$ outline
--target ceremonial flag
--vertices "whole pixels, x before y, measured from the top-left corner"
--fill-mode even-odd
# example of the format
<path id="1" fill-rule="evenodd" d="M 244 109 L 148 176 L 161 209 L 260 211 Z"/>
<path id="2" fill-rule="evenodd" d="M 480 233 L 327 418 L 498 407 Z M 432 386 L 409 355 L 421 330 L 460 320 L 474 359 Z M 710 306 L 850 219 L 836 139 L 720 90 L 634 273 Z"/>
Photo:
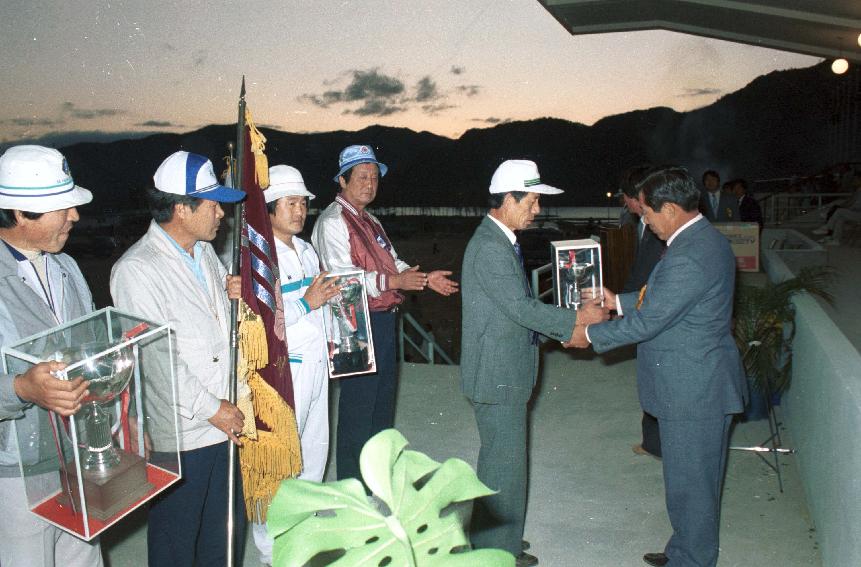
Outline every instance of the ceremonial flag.
<path id="1" fill-rule="evenodd" d="M 250 111 L 246 108 L 237 133 L 243 138 L 237 141 L 239 186 L 247 195 L 243 211 L 241 236 L 240 271 L 242 282 L 242 298 L 239 316 L 239 350 L 237 374 L 246 376 L 254 411 L 254 420 L 246 418 L 245 439 L 239 453 L 246 509 L 249 518 L 258 522 L 265 522 L 266 511 L 282 480 L 295 476 L 301 472 L 301 451 L 294 410 L 293 390 L 285 336 L 283 310 L 274 237 L 262 189 L 268 186 L 268 162 L 264 152 L 266 139 L 255 127 Z"/>

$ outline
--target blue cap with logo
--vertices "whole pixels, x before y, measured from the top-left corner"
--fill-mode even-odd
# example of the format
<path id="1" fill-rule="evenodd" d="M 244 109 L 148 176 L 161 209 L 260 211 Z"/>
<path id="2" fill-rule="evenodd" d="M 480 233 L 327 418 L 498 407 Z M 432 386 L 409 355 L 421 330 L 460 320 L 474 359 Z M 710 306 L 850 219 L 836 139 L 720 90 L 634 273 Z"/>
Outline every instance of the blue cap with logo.
<path id="1" fill-rule="evenodd" d="M 373 149 L 367 145 L 351 145 L 342 150 L 339 156 L 339 164 L 340 170 L 333 180 L 337 183 L 340 176 L 353 167 L 362 163 L 374 163 L 379 167 L 380 177 L 385 176 L 387 170 L 387 166 L 376 159 Z"/>
<path id="2" fill-rule="evenodd" d="M 211 161 L 203 156 L 185 151 L 177 151 L 164 160 L 153 176 L 155 188 L 166 193 L 182 195 L 226 203 L 238 202 L 246 196 L 245 192 L 240 190 L 224 186 L 218 183 Z"/>

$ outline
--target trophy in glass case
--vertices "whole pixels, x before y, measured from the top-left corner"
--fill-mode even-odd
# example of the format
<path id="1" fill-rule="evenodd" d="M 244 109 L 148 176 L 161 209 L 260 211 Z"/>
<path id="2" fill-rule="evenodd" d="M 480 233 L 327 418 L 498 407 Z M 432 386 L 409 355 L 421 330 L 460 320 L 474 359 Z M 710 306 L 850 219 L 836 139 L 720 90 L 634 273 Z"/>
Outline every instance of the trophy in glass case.
<path id="1" fill-rule="evenodd" d="M 72 380 L 80 377 L 89 382 L 88 395 L 83 401 L 84 407 L 79 414 L 85 417 L 80 423 L 84 442 L 81 459 L 83 468 L 88 471 L 97 471 L 103 474 L 120 464 L 121 458 L 114 445 L 110 423 L 111 415 L 101 406 L 114 400 L 126 389 L 132 376 L 134 368 L 134 360 L 131 347 L 107 343 L 89 343 L 77 348 L 59 351 L 54 359 L 70 364 L 82 359 L 88 361 L 71 372 L 65 374 L 65 379 Z M 106 352 L 104 356 L 96 359 L 95 354 Z"/>
<path id="2" fill-rule="evenodd" d="M 339 294 L 327 302 L 327 313 L 324 318 L 329 348 L 329 369 L 331 378 L 337 378 L 360 374 L 373 373 L 376 369 L 363 271 L 352 272 L 332 275 L 341 289 Z"/>
<path id="3" fill-rule="evenodd" d="M 60 380 L 84 379 L 88 384 L 88 392 L 79 411 L 69 418 L 37 406 L 30 407 L 16 423 L 17 444 L 27 504 L 32 513 L 82 539 L 90 540 L 181 478 L 174 340 L 169 326 L 145 320 L 112 308 L 106 308 L 2 348 L 3 372 L 14 374 L 24 373 L 39 362 L 60 361 L 65 366 L 53 374 Z"/>
<path id="4" fill-rule="evenodd" d="M 594 288 L 602 295 L 603 283 L 600 243 L 590 239 L 579 240 L 557 241 L 551 243 L 551 250 L 553 261 L 554 302 L 558 306 L 574 309 L 579 309 L 583 301 L 582 290 Z"/>

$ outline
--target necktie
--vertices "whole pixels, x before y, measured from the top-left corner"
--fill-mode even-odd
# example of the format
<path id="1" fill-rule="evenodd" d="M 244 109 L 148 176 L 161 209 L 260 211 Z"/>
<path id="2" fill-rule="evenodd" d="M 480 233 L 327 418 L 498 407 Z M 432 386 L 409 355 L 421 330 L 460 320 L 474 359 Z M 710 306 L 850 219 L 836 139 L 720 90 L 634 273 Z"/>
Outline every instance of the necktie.
<path id="1" fill-rule="evenodd" d="M 717 217 L 718 209 L 718 197 L 716 193 L 712 193 L 710 196 L 712 208 L 715 217 Z"/>
<path id="2" fill-rule="evenodd" d="M 526 286 L 527 293 L 530 298 L 534 297 L 528 278 L 526 275 L 524 259 L 521 247 L 519 243 L 515 241 L 513 245 L 516 254 L 520 263 Z M 534 330 L 530 330 L 530 340 L 531 344 L 536 345 L 538 344 L 538 334 Z"/>
<path id="3" fill-rule="evenodd" d="M 638 229 L 638 240 L 642 240 L 645 228 L 645 224 L 642 220 L 639 222 Z"/>

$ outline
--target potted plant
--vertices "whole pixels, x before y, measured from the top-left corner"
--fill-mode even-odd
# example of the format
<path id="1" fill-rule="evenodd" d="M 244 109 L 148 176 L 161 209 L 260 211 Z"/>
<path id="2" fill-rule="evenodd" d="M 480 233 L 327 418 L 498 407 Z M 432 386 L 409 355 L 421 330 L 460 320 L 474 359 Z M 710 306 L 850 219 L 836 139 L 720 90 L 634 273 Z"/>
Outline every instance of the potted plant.
<path id="1" fill-rule="evenodd" d="M 768 282 L 763 286 L 737 284 L 734 308 L 734 336 L 742 357 L 744 366 L 751 388 L 751 398 L 762 395 L 763 405 L 768 394 L 778 395 L 788 387 L 791 375 L 794 308 L 791 299 L 796 293 L 805 292 L 821 297 L 830 303 L 832 299 L 827 287 L 833 273 L 828 266 L 804 267 L 796 277 L 777 283 Z M 766 417 L 763 409 L 762 414 L 748 417 L 754 419 Z"/>
<path id="2" fill-rule="evenodd" d="M 326 484 L 296 479 L 283 481 L 267 512 L 267 528 L 274 540 L 273 567 L 311 566 L 424 567 L 515 567 L 514 557 L 506 551 L 495 549 L 471 550 L 458 513 L 451 505 L 496 493 L 481 483 L 467 462 L 457 459 L 450 459 L 441 464 L 416 451 L 407 450 L 407 441 L 397 430 L 389 429 L 374 436 L 364 446 L 360 456 L 360 468 L 366 484 L 378 500 L 378 507 L 369 501 L 361 482 L 353 478 Z"/>

